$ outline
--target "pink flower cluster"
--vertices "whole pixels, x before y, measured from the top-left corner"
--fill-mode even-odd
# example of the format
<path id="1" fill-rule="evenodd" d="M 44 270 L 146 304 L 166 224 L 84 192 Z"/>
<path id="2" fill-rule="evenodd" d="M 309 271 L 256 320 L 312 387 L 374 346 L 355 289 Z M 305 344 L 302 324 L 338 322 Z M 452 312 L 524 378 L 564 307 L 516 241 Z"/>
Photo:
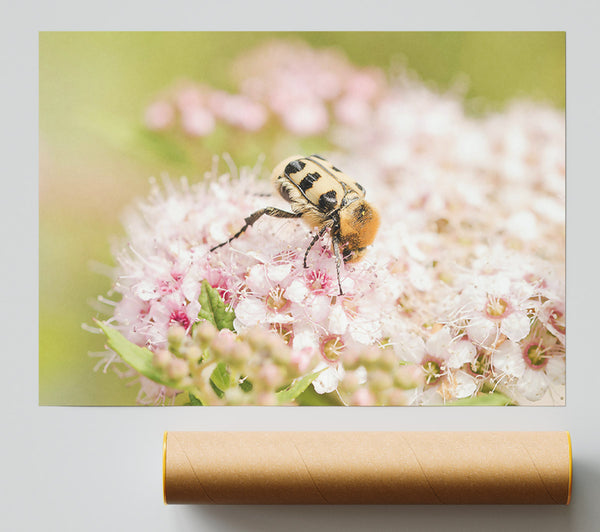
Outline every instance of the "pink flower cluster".
<path id="1" fill-rule="evenodd" d="M 110 321 L 132 342 L 154 350 L 165 349 L 169 327 L 177 322 L 188 330 L 198 317 L 201 280 L 206 279 L 236 311 L 235 330 L 242 333 L 259 323 L 281 335 L 293 349 L 293 361 L 302 373 L 327 368 L 313 384 L 319 393 L 334 391 L 344 372 L 340 358 L 342 349 L 351 346 L 369 346 L 382 338 L 382 315 L 385 310 L 385 299 L 379 287 L 386 275 L 372 272 L 371 262 L 364 262 L 353 269 L 355 275 L 345 275 L 342 281 L 345 295 L 339 297 L 334 261 L 327 238 L 309 254 L 309 268 L 303 268 L 303 256 L 312 236 L 301 222 L 263 218 L 230 245 L 209 254 L 209 248 L 224 240 L 243 225 L 245 215 L 265 205 L 264 186 L 247 170 L 242 169 L 240 179 L 232 180 L 228 175 L 208 177 L 206 183 L 190 186 L 183 180 L 180 189 L 167 180 L 164 192 L 154 183 L 149 199 L 131 212 L 126 222 L 128 245 L 115 251 L 118 267 L 114 291 L 122 294 Z M 284 202 L 270 197 L 269 202 L 285 208 Z"/>
<path id="2" fill-rule="evenodd" d="M 564 381 L 564 297 L 560 281 L 547 262 L 499 249 L 486 251 L 466 265 L 447 260 L 447 267 L 431 259 L 441 252 L 450 255 L 457 244 L 450 239 L 451 248 L 443 249 L 442 233 L 424 231 L 416 238 L 400 227 L 401 214 L 390 205 L 381 212 L 387 224 L 365 260 L 342 270 L 343 297 L 338 294 L 334 261 L 327 237 L 310 252 L 307 270 L 303 266 L 303 256 L 312 235 L 301 222 L 264 218 L 229 245 L 210 253 L 210 247 L 222 241 L 242 226 L 245 215 L 265 205 L 261 184 L 249 170 L 242 170 L 240 178 L 208 176 L 206 182 L 189 187 L 184 180 L 178 188 L 167 180 L 164 191 L 154 183 L 150 197 L 131 212 L 127 222 L 129 243 L 115 253 L 119 266 L 114 290 L 122 295 L 111 321 L 131 341 L 155 351 L 166 348 L 169 328 L 176 323 L 188 330 L 198 320 L 200 283 L 205 278 L 235 310 L 234 330 L 240 333 L 261 325 L 277 333 L 292 347 L 292 362 L 300 373 L 325 369 L 313 383 L 318 394 L 338 390 L 343 400 L 358 404 L 379 404 L 366 371 L 357 371 L 353 356 L 375 346 L 375 359 L 393 352 L 390 374 L 402 364 L 417 368 L 421 378 L 413 374 L 414 385 L 402 398 L 407 404 L 435 404 L 472 396 L 486 387 L 503 391 L 516 401 L 541 399 L 548 389 L 554 402 L 560 402 L 560 387 Z M 162 386 L 144 382 L 144 392 L 152 398 L 169 396 Z M 345 391 L 346 361 L 361 389 Z M 419 246 L 426 242 L 432 255 L 427 257 Z M 270 198 L 267 203 L 284 207 L 283 201 Z"/>
<path id="3" fill-rule="evenodd" d="M 270 121 L 295 135 L 304 136 L 324 134 L 333 121 L 348 125 L 359 125 L 370 114 L 373 104 L 385 87 L 385 78 L 380 70 L 371 68 L 359 68 L 351 64 L 341 53 L 331 50 L 317 51 L 302 43 L 274 41 L 242 55 L 234 65 L 233 74 L 239 88 L 238 93 L 230 93 L 195 83 L 178 84 L 148 106 L 145 113 L 145 125 L 152 130 L 166 130 L 177 122 L 184 132 L 193 137 L 209 135 L 219 121 L 245 131 L 258 131 Z"/>
<path id="4" fill-rule="evenodd" d="M 379 236 L 372 250 L 395 248 L 390 259 L 401 263 L 414 259 L 409 272 L 420 272 L 411 290 L 402 289 L 398 301 L 415 328 L 404 336 L 406 359 L 418 361 L 426 369 L 427 381 L 417 400 L 428 403 L 468 397 L 489 389 L 501 391 L 518 403 L 563 404 L 565 376 L 564 281 L 565 251 L 565 139 L 564 114 L 539 105 L 515 102 L 506 112 L 475 118 L 467 116 L 455 95 L 439 95 L 414 81 L 393 85 L 363 128 L 338 128 L 335 132 L 338 164 L 354 168 L 382 211 L 402 213 L 387 219 L 388 232 Z M 422 325 L 432 324 L 429 334 L 423 334 Z M 397 249 L 404 240 L 404 250 Z"/>
<path id="5" fill-rule="evenodd" d="M 301 42 L 274 41 L 243 54 L 234 65 L 234 76 L 240 85 L 240 92 L 268 106 L 289 132 L 302 136 L 324 133 L 332 122 L 338 122 L 348 125 L 358 125 L 364 121 L 374 102 L 385 87 L 385 77 L 378 68 L 359 68 L 351 64 L 343 54 L 333 49 L 316 50 Z"/>
<path id="6" fill-rule="evenodd" d="M 146 108 L 144 119 L 146 126 L 151 130 L 157 131 L 169 129 L 178 122 L 183 132 L 192 137 L 202 137 L 211 134 L 219 121 L 250 132 L 260 130 L 268 119 L 267 111 L 263 105 L 243 95 L 228 93 L 224 91 L 213 89 L 204 85 L 188 82 L 179 85 L 165 95 L 157 99 Z"/>
<path id="7" fill-rule="evenodd" d="M 538 104 L 515 102 L 504 111 L 477 117 L 468 116 L 457 94 L 441 94 L 404 75 L 387 83 L 380 71 L 355 68 L 339 52 L 313 50 L 303 44 L 271 43 L 241 57 L 233 69 L 241 91 L 234 96 L 201 85 L 177 89 L 148 109 L 148 125 L 156 129 L 167 127 L 178 113 L 183 127 L 191 134 L 206 134 L 218 119 L 253 132 L 272 119 L 292 135 L 326 134 L 323 141 L 338 148 L 325 155 L 367 189 L 367 199 L 380 210 L 382 228 L 363 261 L 342 268 L 343 297 L 339 294 L 328 234 L 309 253 L 307 269 L 303 267 L 303 255 L 313 235 L 302 222 L 263 217 L 238 239 L 212 253 L 208 250 L 239 230 L 248 214 L 267 205 L 288 208 L 283 200 L 261 195 L 269 191 L 258 169 L 241 169 L 239 178 L 213 171 L 198 185 L 153 184 L 150 198 L 140 202 L 127 221 L 128 245 L 114 251 L 118 264 L 114 291 L 122 296 L 110 321 L 130 340 L 153 350 L 165 349 L 168 328 L 176 323 L 188 330 L 198 318 L 200 282 L 206 278 L 235 312 L 234 330 L 241 333 L 260 325 L 280 335 L 292 349 L 292 361 L 301 373 L 324 369 L 313 385 L 318 393 L 335 392 L 345 404 L 441 404 L 498 391 L 517 404 L 564 404 L 565 362 L 565 114 Z M 150 400 L 172 396 L 175 392 L 141 377 L 144 392 Z"/>

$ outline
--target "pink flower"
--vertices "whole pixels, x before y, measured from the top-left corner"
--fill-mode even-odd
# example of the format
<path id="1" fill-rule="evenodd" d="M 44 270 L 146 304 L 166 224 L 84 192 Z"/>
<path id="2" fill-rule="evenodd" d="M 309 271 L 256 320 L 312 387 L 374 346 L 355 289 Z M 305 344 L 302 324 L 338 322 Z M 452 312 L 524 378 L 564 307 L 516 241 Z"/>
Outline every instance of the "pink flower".
<path id="1" fill-rule="evenodd" d="M 213 115 L 206 108 L 198 106 L 199 107 L 188 107 L 182 115 L 182 126 L 185 132 L 192 136 L 205 136 L 209 134 L 214 130 L 215 124 L 215 120 Z"/>
<path id="2" fill-rule="evenodd" d="M 291 132 L 300 135 L 313 135 L 321 133 L 327 129 L 329 122 L 328 113 L 326 109 L 321 103 L 314 101 L 305 101 L 292 106 L 282 113 L 282 121 L 284 126 Z"/>
<path id="3" fill-rule="evenodd" d="M 263 105 L 243 95 L 233 95 L 220 91 L 216 91 L 209 96 L 209 104 L 212 110 L 215 114 L 226 122 L 234 126 L 250 131 L 256 131 L 262 128 L 267 119 L 267 114 Z"/>
<path id="4" fill-rule="evenodd" d="M 371 109 L 368 103 L 361 99 L 348 96 L 335 103 L 335 117 L 343 124 L 351 126 L 353 125 L 357 126 L 366 122 L 371 114 Z"/>
<path id="5" fill-rule="evenodd" d="M 146 127 L 151 130 L 162 130 L 168 128 L 172 123 L 174 119 L 174 111 L 170 103 L 166 101 L 158 100 L 150 105 L 145 112 L 144 120 Z"/>

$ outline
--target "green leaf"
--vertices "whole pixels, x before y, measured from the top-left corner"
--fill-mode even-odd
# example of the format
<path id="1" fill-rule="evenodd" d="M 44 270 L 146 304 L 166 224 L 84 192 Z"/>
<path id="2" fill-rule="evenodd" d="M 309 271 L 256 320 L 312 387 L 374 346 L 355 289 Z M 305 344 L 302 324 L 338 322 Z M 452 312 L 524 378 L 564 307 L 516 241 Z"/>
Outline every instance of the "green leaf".
<path id="1" fill-rule="evenodd" d="M 223 391 L 216 386 L 212 380 L 209 380 L 209 383 L 214 392 L 220 400 L 224 395 L 224 391 Z"/>
<path id="2" fill-rule="evenodd" d="M 153 353 L 146 348 L 140 347 L 126 339 L 119 331 L 99 321 L 95 320 L 97 324 L 107 336 L 107 345 L 112 349 L 129 365 L 141 374 L 157 383 L 176 389 L 176 383 L 166 377 L 162 371 L 153 365 Z"/>
<path id="3" fill-rule="evenodd" d="M 246 393 L 250 392 L 253 388 L 253 385 L 249 380 L 245 379 L 239 383 L 239 387 Z"/>
<path id="4" fill-rule="evenodd" d="M 308 387 L 326 368 L 310 374 L 298 379 L 285 389 L 276 393 L 279 404 L 289 403 L 293 401 L 308 388 Z"/>
<path id="5" fill-rule="evenodd" d="M 217 394 L 220 398 L 224 395 L 224 391 L 230 387 L 230 375 L 224 362 L 219 362 L 213 371 L 210 378 L 211 385 Z"/>
<path id="6" fill-rule="evenodd" d="M 338 394 L 334 392 L 322 394 L 320 394 L 315 391 L 313 386 L 308 386 L 305 391 L 300 394 L 296 399 L 296 404 L 303 406 L 342 406 L 343 404 Z"/>
<path id="7" fill-rule="evenodd" d="M 107 337 L 107 345 L 117 353 L 122 359 L 125 362 L 141 374 L 153 381 L 176 390 L 181 390 L 182 388 L 177 382 L 167 377 L 164 372 L 157 368 L 153 364 L 153 353 L 146 348 L 140 347 L 126 339 L 119 331 L 97 320 L 93 320 L 100 327 Z M 190 393 L 190 400 L 194 405 L 192 397 L 202 404 L 209 404 L 202 399 L 202 392 L 194 385 L 182 389 Z"/>
<path id="8" fill-rule="evenodd" d="M 189 400 L 184 406 L 203 406 L 203 405 L 202 401 L 195 396 L 195 395 L 190 392 L 188 392 Z"/>
<path id="9" fill-rule="evenodd" d="M 213 324 L 219 330 L 227 328 L 234 331 L 233 322 L 236 314 L 231 310 L 227 310 L 226 306 L 216 289 L 212 288 L 206 280 L 203 280 L 199 300 L 201 307 L 198 317 L 206 320 Z"/>
<path id="10" fill-rule="evenodd" d="M 472 397 L 457 400 L 446 404 L 449 406 L 509 406 L 514 404 L 510 398 L 499 392 L 493 393 L 485 393 Z"/>

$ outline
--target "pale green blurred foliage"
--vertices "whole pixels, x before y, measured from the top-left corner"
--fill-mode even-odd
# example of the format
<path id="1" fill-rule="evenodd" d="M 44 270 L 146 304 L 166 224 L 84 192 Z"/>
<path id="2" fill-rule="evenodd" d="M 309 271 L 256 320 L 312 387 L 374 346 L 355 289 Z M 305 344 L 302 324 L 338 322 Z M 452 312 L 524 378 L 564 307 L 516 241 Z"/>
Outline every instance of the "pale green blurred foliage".
<path id="1" fill-rule="evenodd" d="M 404 65 L 444 91 L 468 77 L 467 106 L 473 113 L 499 107 L 514 97 L 526 97 L 565 107 L 565 34 L 556 32 L 496 33 L 360 33 L 338 32 L 316 33 L 53 33 L 43 32 L 40 39 L 40 404 L 135 404 L 136 387 L 128 388 L 110 369 L 107 376 L 92 372 L 96 361 L 86 353 L 103 350 L 104 336 L 89 334 L 80 326 L 97 314 L 89 302 L 110 288 L 110 279 L 91 270 L 90 261 L 112 265 L 109 244 L 112 237 L 121 235 L 120 214 L 133 198 L 148 193 L 148 178 L 166 172 L 175 176 L 187 174 L 193 182 L 210 168 L 210 153 L 229 152 L 237 164 L 254 164 L 263 147 L 258 143 L 241 143 L 232 135 L 219 133 L 198 142 L 198 156 L 193 162 L 180 155 L 176 145 L 154 144 L 151 137 L 141 144 L 143 109 L 157 94 L 178 79 L 190 79 L 228 90 L 234 89 L 230 75 L 231 62 L 243 51 L 272 38 L 304 39 L 315 47 L 336 46 L 358 65 L 374 65 L 387 70 Z M 308 140 L 308 147 L 319 146 L 320 138 Z"/>

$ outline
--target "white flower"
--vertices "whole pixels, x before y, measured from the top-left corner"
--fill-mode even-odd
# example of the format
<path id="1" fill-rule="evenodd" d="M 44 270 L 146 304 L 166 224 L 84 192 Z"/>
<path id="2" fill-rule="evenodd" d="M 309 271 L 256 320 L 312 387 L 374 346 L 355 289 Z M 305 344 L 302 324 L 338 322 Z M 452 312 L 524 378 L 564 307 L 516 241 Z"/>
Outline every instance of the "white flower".
<path id="1" fill-rule="evenodd" d="M 519 345 L 514 343 L 511 341 L 506 341 L 495 350 L 492 356 L 492 364 L 495 370 L 502 374 L 519 379 L 522 377 L 525 372 L 525 363 Z"/>
<path id="2" fill-rule="evenodd" d="M 518 393 L 530 401 L 539 401 L 549 389 L 558 388 L 565 383 L 565 363 L 564 356 L 552 353 L 554 344 L 545 344 L 543 339 L 537 339 L 522 346 L 507 340 L 492 356 L 492 362 L 494 370 L 500 377 L 508 377 L 508 384 L 514 385 Z"/>
<path id="3" fill-rule="evenodd" d="M 459 399 L 470 397 L 478 390 L 478 385 L 475 378 L 463 371 L 458 371 L 453 373 L 452 374 L 451 381 L 453 389 L 453 396 Z"/>
<path id="4" fill-rule="evenodd" d="M 315 368 L 315 371 L 324 370 L 313 382 L 314 389 L 317 393 L 321 394 L 333 392 L 337 387 L 339 382 L 343 379 L 344 374 L 344 370 L 341 364 L 334 366 L 332 366 L 322 363 Z"/>
<path id="5" fill-rule="evenodd" d="M 349 322 L 348 318 L 346 314 L 341 306 L 336 306 L 329 312 L 328 327 L 329 331 L 333 334 L 341 335 L 345 333 L 348 327 Z"/>

